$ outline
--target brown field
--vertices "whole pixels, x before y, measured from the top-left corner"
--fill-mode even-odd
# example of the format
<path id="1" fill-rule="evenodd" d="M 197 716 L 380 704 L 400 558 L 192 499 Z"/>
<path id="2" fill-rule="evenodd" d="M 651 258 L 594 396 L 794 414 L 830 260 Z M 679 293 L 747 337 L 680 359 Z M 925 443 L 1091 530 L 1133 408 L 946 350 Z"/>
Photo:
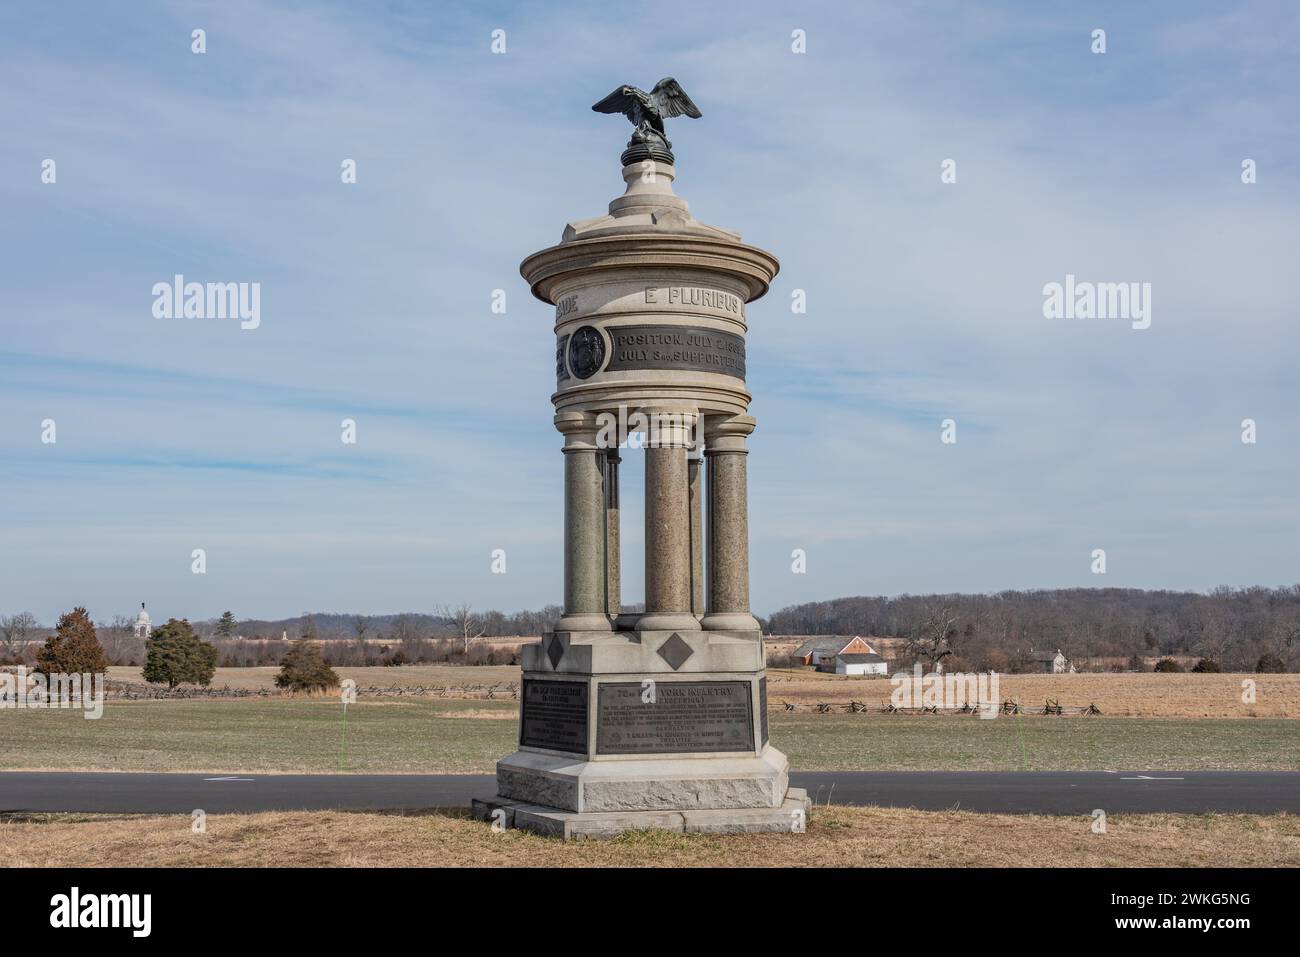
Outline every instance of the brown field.
<path id="1" fill-rule="evenodd" d="M 341 678 L 353 678 L 361 689 L 368 686 L 456 686 L 502 684 L 520 681 L 520 668 L 516 666 L 407 665 L 398 667 L 360 667 L 338 666 L 334 668 Z M 274 666 L 259 667 L 218 667 L 212 682 L 214 688 L 228 687 L 239 690 L 274 690 L 274 679 L 279 669 Z M 140 667 L 113 666 L 108 669 L 110 677 L 117 680 L 143 683 Z"/>
<path id="2" fill-rule="evenodd" d="M 999 678 L 999 697 L 1039 708 L 1049 698 L 1063 705 L 1082 706 L 1094 702 L 1106 716 L 1183 717 L 1300 717 L 1300 674 L 1137 674 L 1094 673 L 1057 675 L 1006 675 Z M 892 686 L 886 677 L 858 678 L 814 672 L 810 669 L 768 669 L 769 708 L 778 710 L 783 702 L 809 705 L 822 702 L 845 703 L 855 700 L 877 708 L 889 701 Z M 1255 703 L 1247 704 L 1241 700 L 1244 679 L 1255 682 Z"/>
<path id="3" fill-rule="evenodd" d="M 1067 675 L 1007 675 L 1000 677 L 1000 697 L 1029 706 L 1041 706 L 1047 697 L 1066 705 L 1083 706 L 1093 702 L 1108 716 L 1180 717 L 1300 717 L 1300 674 L 1137 674 L 1091 673 Z M 891 686 L 888 678 L 858 678 L 820 673 L 807 669 L 772 669 L 768 671 L 770 709 L 781 710 L 783 701 L 803 705 L 860 701 L 876 709 L 889 701 Z M 519 666 L 488 666 L 414 665 L 397 667 L 336 667 L 339 676 L 356 680 L 359 686 L 457 686 L 517 683 L 521 677 Z M 273 689 L 276 667 L 218 668 L 212 686 L 252 690 Z M 120 680 L 141 682 L 139 668 L 112 667 L 109 675 Z M 1243 680 L 1255 681 L 1256 701 L 1250 705 L 1241 701 Z"/>
<path id="4" fill-rule="evenodd" d="M 563 842 L 516 831 L 493 833 L 489 826 L 453 812 L 413 815 L 331 812 L 293 812 L 208 816 L 206 834 L 192 834 L 190 815 L 152 816 L 45 815 L 0 822 L 0 843 L 16 850 L 16 866 L 461 866 L 592 867 L 777 866 L 952 867 L 987 866 L 1102 867 L 1300 866 L 1300 818 L 1284 815 L 1111 815 L 1104 835 L 1091 833 L 1092 817 L 1017 816 L 835 806 L 815 809 L 806 834 L 718 836 L 636 832 L 608 841 Z"/>

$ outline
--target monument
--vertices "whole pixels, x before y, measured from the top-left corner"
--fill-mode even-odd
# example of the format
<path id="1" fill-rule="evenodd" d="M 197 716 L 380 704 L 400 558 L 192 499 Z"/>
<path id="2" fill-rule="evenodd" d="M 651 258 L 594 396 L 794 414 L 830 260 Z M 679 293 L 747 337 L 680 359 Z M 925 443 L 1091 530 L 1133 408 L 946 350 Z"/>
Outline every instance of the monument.
<path id="1" fill-rule="evenodd" d="M 524 650 L 518 751 L 497 762 L 497 797 L 473 802 L 476 816 L 508 826 L 567 837 L 606 836 L 635 828 L 720 832 L 803 831 L 809 807 L 805 792 L 788 786 L 788 759 L 769 744 L 763 637 L 749 607 L 746 443 L 755 426 L 745 382 L 746 305 L 765 294 L 780 265 L 771 254 L 741 242 L 739 234 L 696 221 L 673 190 L 675 163 L 663 118 L 701 115 L 679 84 L 668 77 L 649 92 L 622 86 L 592 108 L 602 113 L 624 112 L 635 128 L 621 161 L 625 192 L 610 203 L 608 215 L 568 223 L 559 244 L 526 257 L 520 268 L 534 295 L 555 307 L 555 426 L 564 437 L 564 613 L 552 632 Z M 629 431 L 645 433 L 645 612 L 625 614 L 620 604 L 619 445 Z"/>

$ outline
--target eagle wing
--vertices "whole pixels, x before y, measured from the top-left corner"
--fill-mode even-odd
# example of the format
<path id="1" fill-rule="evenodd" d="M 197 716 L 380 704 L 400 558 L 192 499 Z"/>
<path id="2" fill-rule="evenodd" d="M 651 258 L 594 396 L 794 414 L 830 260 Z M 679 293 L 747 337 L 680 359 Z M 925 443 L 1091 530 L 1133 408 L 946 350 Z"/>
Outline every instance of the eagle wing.
<path id="1" fill-rule="evenodd" d="M 651 100 L 662 117 L 675 117 L 683 114 L 693 118 L 701 118 L 701 113 L 677 81 L 673 78 L 667 77 L 658 82 L 649 94 Z"/>
<path id="2" fill-rule="evenodd" d="M 634 114 L 634 106 L 641 102 L 634 94 L 642 92 L 638 89 L 624 85 L 617 88 L 610 94 L 592 106 L 593 111 L 610 114 L 622 112 L 631 122 L 636 122 Z"/>

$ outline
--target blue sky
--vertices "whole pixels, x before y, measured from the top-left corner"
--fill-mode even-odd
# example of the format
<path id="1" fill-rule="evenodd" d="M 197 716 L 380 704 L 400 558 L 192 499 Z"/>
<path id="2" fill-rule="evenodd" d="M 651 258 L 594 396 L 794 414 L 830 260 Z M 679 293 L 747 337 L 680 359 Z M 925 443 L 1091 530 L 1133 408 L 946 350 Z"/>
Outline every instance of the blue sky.
<path id="1" fill-rule="evenodd" d="M 0 613 L 29 609 L 46 622 L 76 603 L 103 619 L 147 601 L 156 616 L 276 616 L 308 611 L 396 612 L 463 600 L 508 611 L 559 600 L 563 462 L 548 400 L 553 387 L 552 310 L 531 298 L 516 269 L 524 255 L 557 241 L 566 221 L 600 215 L 617 192 L 626 123 L 588 108 L 617 85 L 677 76 L 705 116 L 672 123 L 680 192 L 699 219 L 736 230 L 783 261 L 771 293 L 749 307 L 749 383 L 759 426 L 750 443 L 751 570 L 755 610 L 840 595 L 1097 585 L 1182 588 L 1295 583 L 1300 555 L 1300 397 L 1295 276 L 1300 237 L 1299 15 L 1293 4 L 966 3 L 610 4 L 17 3 L 0 9 L 0 250 L 5 268 L 0 333 Z M 153 318 L 151 286 L 178 273 L 199 281 L 261 282 L 262 326 Z M 1153 284 L 1153 324 L 1043 318 L 1042 287 L 1065 277 Z M 640 462 L 631 454 L 624 475 L 625 599 L 641 598 Z M 357 445 L 340 443 L 340 421 L 357 420 Z M 490 574 L 494 548 L 507 550 L 507 575 Z M 207 30 L 207 54 L 190 53 L 192 29 Z M 942 419 L 957 420 L 957 444 L 940 443 Z M 1240 183 L 1242 159 L 1257 161 L 1258 183 Z M 344 158 L 357 160 L 358 183 L 339 182 Z M 1257 420 L 1257 444 L 1240 442 L 1242 419 Z M 1107 550 L 1107 574 L 1090 572 L 1092 549 Z M 1091 30 L 1106 29 L 1107 53 L 1090 53 Z M 191 574 L 193 548 L 207 550 L 207 574 Z M 807 550 L 807 574 L 791 573 L 792 549 Z M 507 290 L 507 314 L 489 311 L 494 288 Z M 791 290 L 806 290 L 808 313 L 791 313 Z M 490 53 L 492 30 L 506 30 L 507 54 Z M 792 30 L 806 30 L 807 54 L 790 52 Z M 939 182 L 945 158 L 957 160 L 957 183 Z M 57 161 L 57 183 L 40 182 L 43 159 Z M 40 442 L 45 418 L 57 422 L 57 443 Z"/>

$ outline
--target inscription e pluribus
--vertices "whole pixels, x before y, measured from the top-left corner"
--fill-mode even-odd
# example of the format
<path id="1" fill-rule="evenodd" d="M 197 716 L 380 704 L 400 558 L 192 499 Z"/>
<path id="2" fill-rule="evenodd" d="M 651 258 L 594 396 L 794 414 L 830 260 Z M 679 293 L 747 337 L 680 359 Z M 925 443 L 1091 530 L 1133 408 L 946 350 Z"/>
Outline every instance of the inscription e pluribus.
<path id="1" fill-rule="evenodd" d="M 647 286 L 644 291 L 645 303 L 650 304 L 687 305 L 704 306 L 732 313 L 738 316 L 742 314 L 742 304 L 739 297 L 722 291 L 697 287 L 672 286 L 666 287 Z"/>

